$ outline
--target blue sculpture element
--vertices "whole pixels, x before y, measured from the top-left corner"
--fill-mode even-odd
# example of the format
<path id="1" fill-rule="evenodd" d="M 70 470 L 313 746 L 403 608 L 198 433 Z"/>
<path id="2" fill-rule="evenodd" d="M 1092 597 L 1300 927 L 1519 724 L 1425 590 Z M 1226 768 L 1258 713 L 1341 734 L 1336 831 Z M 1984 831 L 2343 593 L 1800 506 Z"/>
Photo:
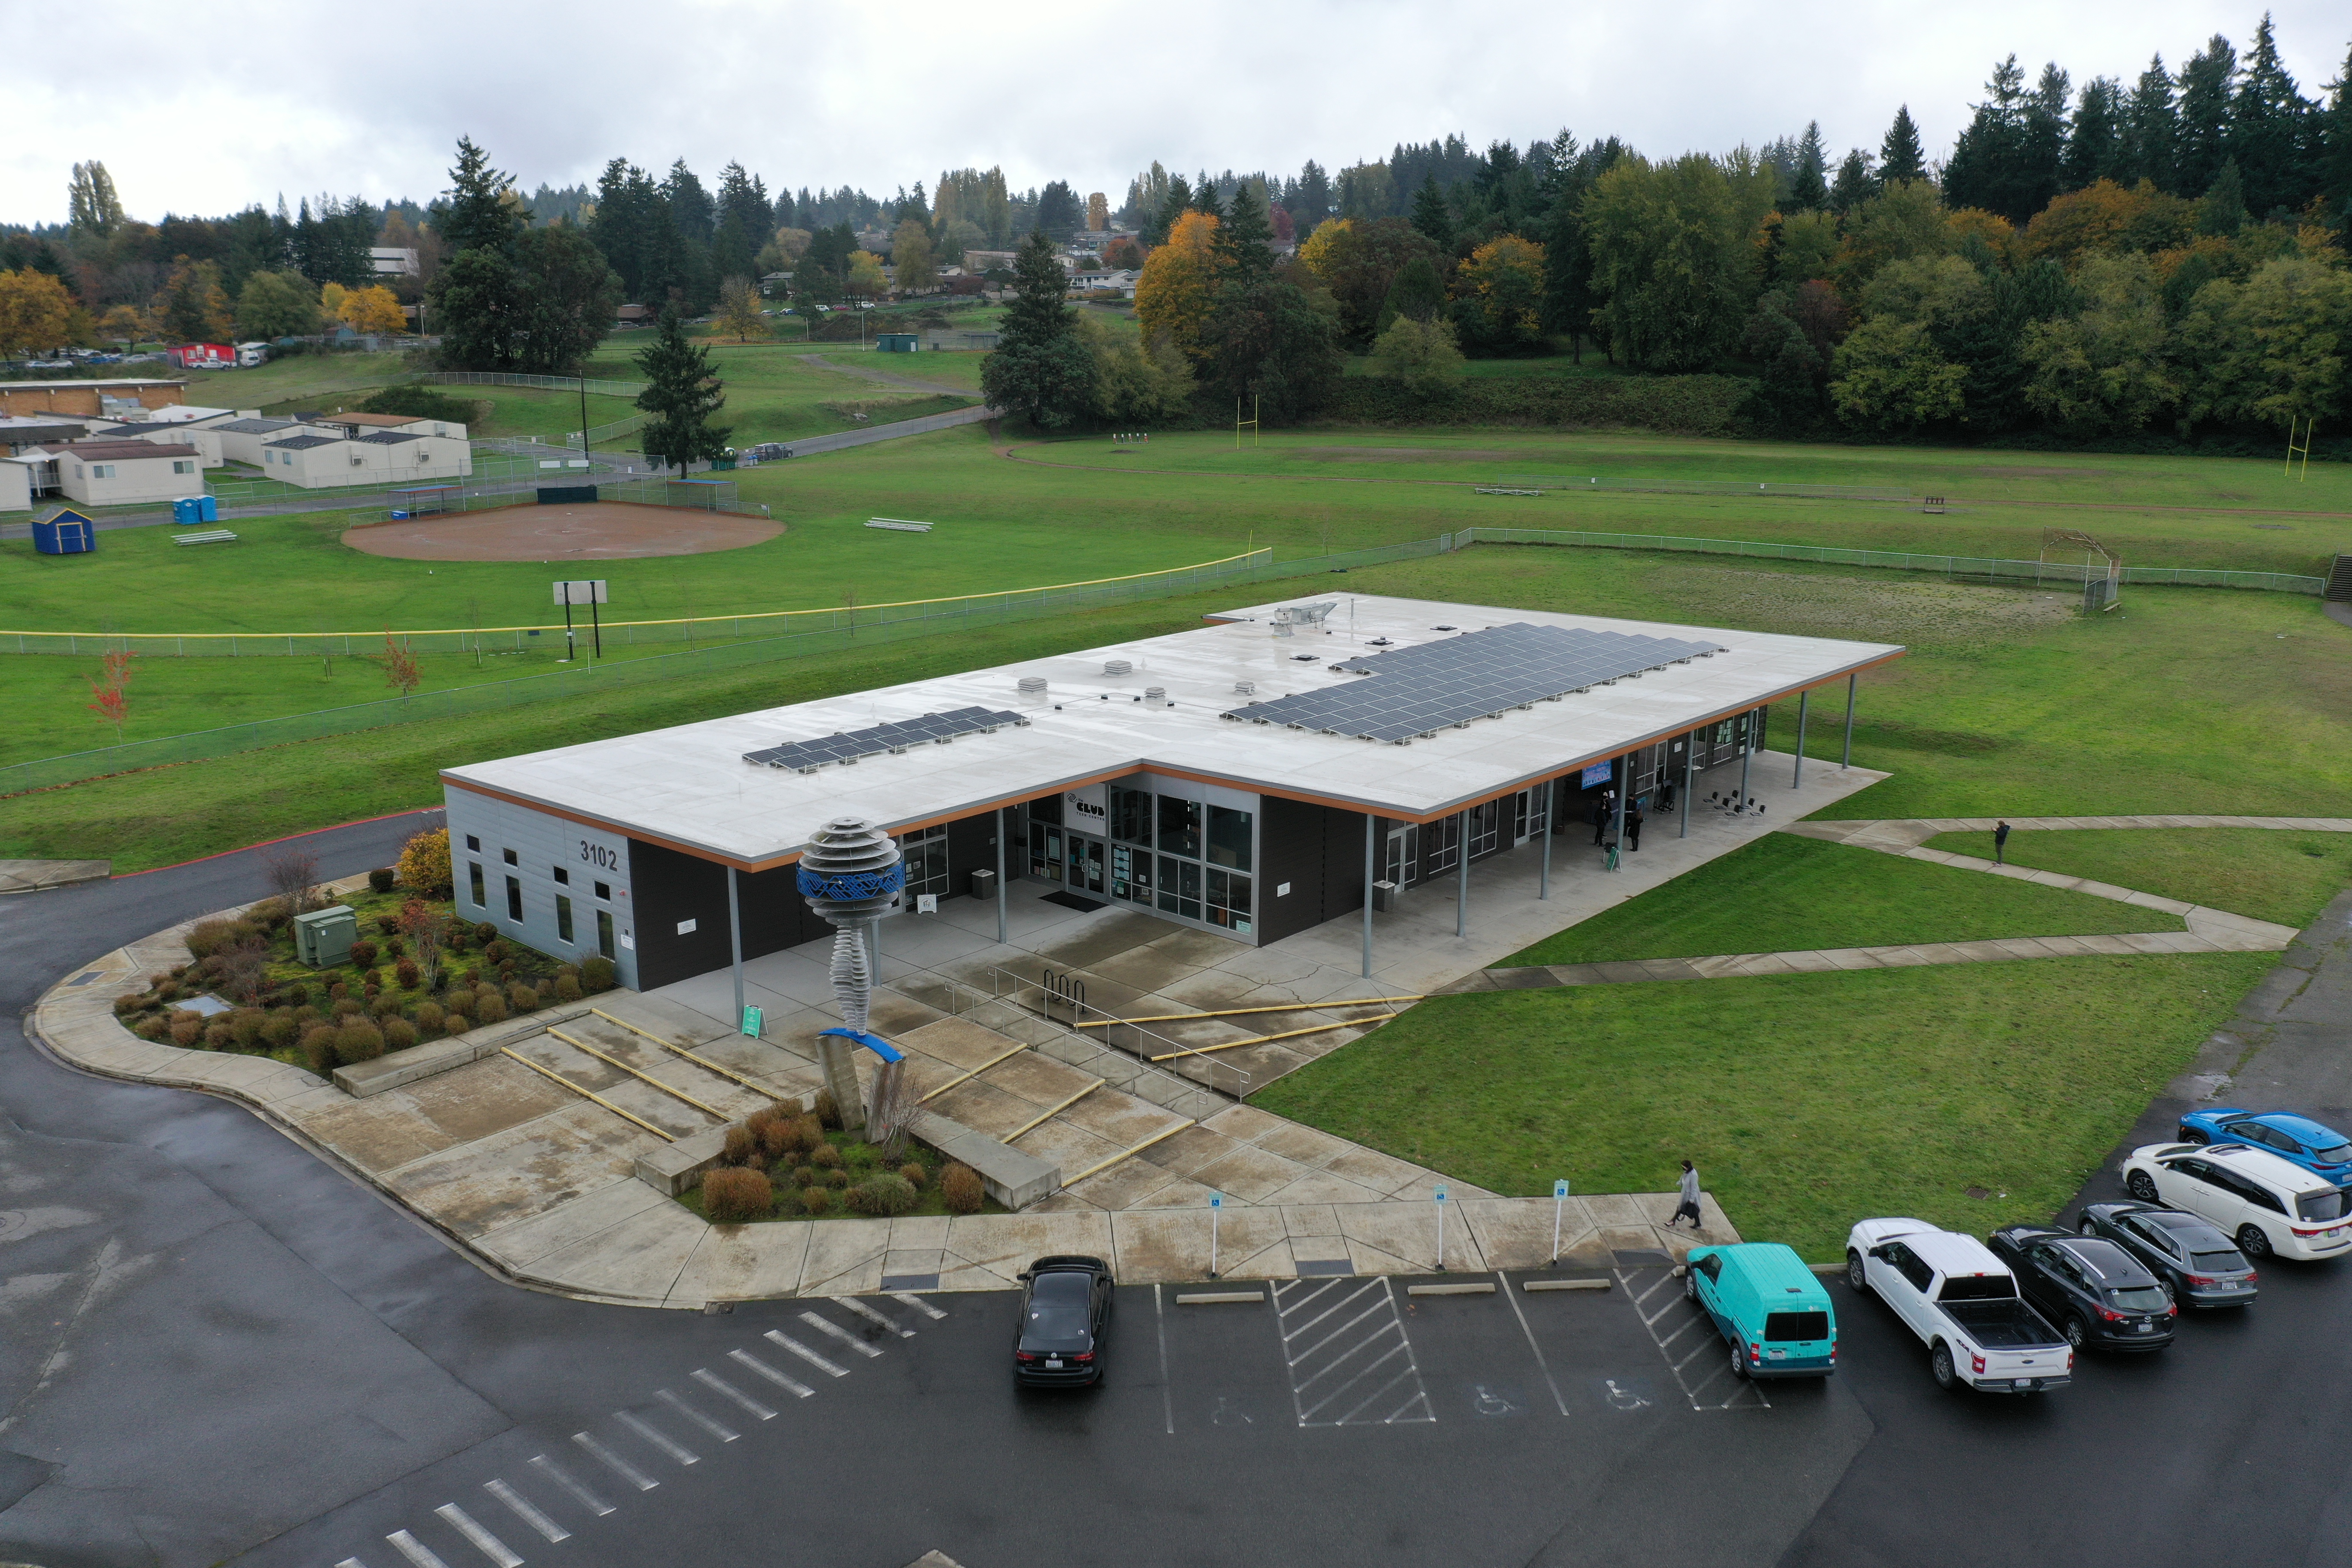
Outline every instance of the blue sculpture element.
<path id="1" fill-rule="evenodd" d="M 871 1049 L 886 1063 L 903 1062 L 904 1053 L 885 1039 L 869 1032 L 844 1027 L 835 1027 L 819 1031 L 820 1037 L 838 1037 Z"/>
<path id="2" fill-rule="evenodd" d="M 796 868 L 797 889 L 813 903 L 842 903 L 882 898 L 903 891 L 907 871 L 903 860 L 879 870 L 828 874 L 812 869 L 804 859 Z"/>

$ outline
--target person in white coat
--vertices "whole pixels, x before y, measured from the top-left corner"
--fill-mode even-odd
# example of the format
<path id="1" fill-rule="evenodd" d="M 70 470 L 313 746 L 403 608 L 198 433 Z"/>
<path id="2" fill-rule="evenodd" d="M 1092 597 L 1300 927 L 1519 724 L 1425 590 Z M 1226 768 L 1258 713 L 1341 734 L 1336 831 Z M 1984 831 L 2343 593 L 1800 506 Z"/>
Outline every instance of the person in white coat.
<path id="1" fill-rule="evenodd" d="M 1685 1217 L 1689 1218 L 1695 1230 L 1702 1227 L 1699 1205 L 1700 1184 L 1693 1162 L 1686 1159 L 1682 1162 L 1682 1171 L 1679 1185 L 1679 1204 L 1668 1224 L 1670 1228 Z"/>

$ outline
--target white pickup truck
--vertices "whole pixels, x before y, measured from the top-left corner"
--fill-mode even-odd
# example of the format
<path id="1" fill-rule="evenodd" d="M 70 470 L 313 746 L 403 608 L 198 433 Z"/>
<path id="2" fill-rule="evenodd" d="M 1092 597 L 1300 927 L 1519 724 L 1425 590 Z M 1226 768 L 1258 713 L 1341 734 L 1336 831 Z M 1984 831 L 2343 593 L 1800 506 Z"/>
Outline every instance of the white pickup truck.
<path id="1" fill-rule="evenodd" d="M 1977 1237 L 1944 1231 L 1915 1218 L 1875 1218 L 1853 1226 L 1847 1252 L 1847 1280 L 1857 1292 L 1877 1294 L 1929 1348 L 1931 1373 L 1942 1387 L 1969 1386 L 1983 1392 L 2025 1394 L 2060 1387 L 2072 1381 L 2073 1348 L 2020 1295 L 2011 1272 Z"/>

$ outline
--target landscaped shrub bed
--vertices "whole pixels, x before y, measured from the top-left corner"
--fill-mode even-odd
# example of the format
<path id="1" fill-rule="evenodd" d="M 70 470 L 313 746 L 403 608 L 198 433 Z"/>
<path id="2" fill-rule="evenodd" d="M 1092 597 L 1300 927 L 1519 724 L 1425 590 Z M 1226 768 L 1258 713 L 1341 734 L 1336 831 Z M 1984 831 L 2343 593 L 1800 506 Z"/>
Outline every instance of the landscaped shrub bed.
<path id="1" fill-rule="evenodd" d="M 735 1224 L 819 1218 L 894 1217 L 1008 1212 L 987 1198 L 976 1172 L 909 1138 L 895 1156 L 842 1129 L 829 1094 L 820 1093 L 812 1107 L 796 1099 L 780 1100 L 726 1130 L 723 1161 L 677 1201 L 711 1223 Z"/>
<path id="2" fill-rule="evenodd" d="M 150 977 L 146 990 L 117 999 L 116 1016 L 142 1038 L 184 1047 L 265 1056 L 321 1074 L 404 1047 L 612 988 L 614 966 L 599 955 L 573 967 L 502 938 L 494 926 L 463 921 L 447 899 L 417 899 L 379 872 L 367 889 L 343 899 L 358 918 L 359 936 L 345 964 L 314 971 L 295 957 L 290 904 L 282 897 L 263 900 L 237 916 L 202 921 L 187 936 L 191 962 Z M 209 994 L 231 1006 L 208 1017 L 185 1005 Z"/>

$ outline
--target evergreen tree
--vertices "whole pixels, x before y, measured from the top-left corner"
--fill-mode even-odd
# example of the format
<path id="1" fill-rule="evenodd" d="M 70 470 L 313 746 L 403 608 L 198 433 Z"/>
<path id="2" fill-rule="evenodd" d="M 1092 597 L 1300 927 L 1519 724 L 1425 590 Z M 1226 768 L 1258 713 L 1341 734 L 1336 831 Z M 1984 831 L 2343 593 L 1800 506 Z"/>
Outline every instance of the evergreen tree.
<path id="1" fill-rule="evenodd" d="M 1203 172 L 1202 172 L 1192 202 L 1192 209 L 1223 223 L 1224 213 L 1219 200 L 1218 184 Z"/>
<path id="2" fill-rule="evenodd" d="M 1083 219 L 1083 208 L 1074 190 L 1065 182 L 1056 180 L 1045 185 L 1039 199 L 1036 222 L 1037 229 L 1057 242 L 1066 242 L 1075 235 Z"/>
<path id="3" fill-rule="evenodd" d="M 2140 75 L 2125 109 L 2118 183 L 2133 186 L 2145 178 L 2165 192 L 2177 194 L 2179 124 L 2173 81 L 2159 55 L 2153 57 L 2149 68 Z"/>
<path id="4" fill-rule="evenodd" d="M 1433 174 L 1424 174 L 1422 185 L 1415 197 L 1411 220 L 1412 227 L 1426 237 L 1442 252 L 1450 252 L 1453 247 L 1454 226 L 1452 215 Z"/>
<path id="5" fill-rule="evenodd" d="M 715 459 L 724 454 L 729 427 L 711 426 L 709 418 L 724 405 L 725 395 L 708 349 L 690 343 L 685 333 L 683 318 L 676 303 L 663 307 L 654 342 L 635 356 L 635 363 L 648 384 L 635 400 L 635 406 L 654 416 L 640 433 L 646 454 L 684 470 L 692 461 Z"/>
<path id="6" fill-rule="evenodd" d="M 1086 416 L 1095 405 L 1095 361 L 1076 332 L 1066 300 L 1068 275 L 1058 261 L 1053 242 L 1042 229 L 1032 232 L 1018 249 L 1014 268 L 1014 295 L 1001 325 L 999 343 L 982 366 L 982 390 L 991 406 L 1023 416 L 1040 430 L 1062 427 Z"/>
<path id="7" fill-rule="evenodd" d="M 1817 121 L 1810 121 L 1799 144 L 1789 195 L 1790 211 L 1818 211 L 1827 201 L 1824 153 Z"/>
<path id="8" fill-rule="evenodd" d="M 457 370 L 498 372 L 513 370 L 517 321 L 522 307 L 513 259 L 507 252 L 491 247 L 474 247 L 460 250 L 443 263 L 427 289 L 430 318 L 440 338 L 438 359 L 445 367 Z"/>
<path id="9" fill-rule="evenodd" d="M 2231 106 L 2228 147 L 2244 184 L 2244 204 L 2251 213 L 2265 218 L 2279 209 L 2298 210 L 2308 198 L 2312 188 L 2303 156 L 2313 106 L 2302 97 L 2278 56 L 2271 16 L 2263 16 Z"/>
<path id="10" fill-rule="evenodd" d="M 2061 189 L 2079 190 L 2103 178 L 2115 179 L 2122 170 L 2122 89 L 2113 79 L 2101 77 L 2085 84 L 2080 97 L 2064 152 Z"/>
<path id="11" fill-rule="evenodd" d="M 1299 236 L 1303 238 L 1332 214 L 1333 195 L 1328 173 L 1311 158 L 1304 165 L 1296 187 L 1286 204 L 1294 217 Z"/>
<path id="12" fill-rule="evenodd" d="M 2331 96 L 2326 109 L 2318 114 L 2315 175 L 2323 217 L 2336 227 L 2339 245 L 2352 246 L 2352 51 L 2347 51 L 2347 60 L 2329 88 Z"/>
<path id="13" fill-rule="evenodd" d="M 2046 65 L 2025 108 L 2017 169 L 2008 195 L 2009 206 L 1999 209 L 2021 227 L 2061 190 L 2069 121 L 2071 82 L 2068 73 L 2053 62 Z"/>
<path id="14" fill-rule="evenodd" d="M 514 259 L 517 302 L 513 315 L 511 363 L 520 372 L 545 374 L 575 374 L 610 331 L 623 296 L 619 279 L 583 230 L 571 223 L 529 228 L 518 239 Z"/>
<path id="15" fill-rule="evenodd" d="M 1987 85 L 1988 99 L 1975 106 L 1970 123 L 1960 132 L 1945 172 L 1944 189 L 1948 203 L 1954 207 L 1976 206 L 2009 216 L 2022 163 L 2026 101 L 2022 74 L 2013 53 L 1998 66 Z"/>
<path id="16" fill-rule="evenodd" d="M 491 167 L 486 152 L 472 142 L 469 136 L 461 136 L 457 144 L 457 164 L 451 172 L 453 185 L 436 226 L 449 253 L 480 248 L 509 254 L 523 224 L 519 208 L 505 199 L 512 184 L 511 176 Z"/>
<path id="17" fill-rule="evenodd" d="M 1883 183 L 1892 183 L 1893 175 L 1874 176 L 1866 152 L 1852 149 L 1843 161 L 1827 199 L 1829 208 L 1843 217 L 1852 215 L 1860 205 L 1877 193 Z"/>
<path id="18" fill-rule="evenodd" d="M 1401 268 L 1381 308 L 1376 328 L 1381 332 L 1401 317 L 1422 322 L 1433 321 L 1443 311 L 1445 302 L 1444 286 L 1433 262 L 1426 256 L 1414 256 Z"/>
<path id="19" fill-rule="evenodd" d="M 716 205 L 699 180 L 680 157 L 674 164 L 660 186 L 660 194 L 667 204 L 669 216 L 680 236 L 695 243 L 707 246 L 714 236 L 716 225 Z"/>
<path id="20" fill-rule="evenodd" d="M 2203 191 L 2210 186 L 2229 155 L 2229 122 L 2237 69 L 2236 53 L 2228 39 L 2217 34 L 2210 38 L 2206 48 L 2189 58 L 2179 76 L 2178 159 L 2176 175 L 2178 195 Z"/>
<path id="21" fill-rule="evenodd" d="M 1234 279 L 1247 283 L 1268 275 L 1273 268 L 1272 234 L 1266 211 L 1258 205 L 1249 184 L 1245 182 L 1235 190 L 1227 219 L 1219 226 L 1213 241 L 1213 250 Z"/>
<path id="22" fill-rule="evenodd" d="M 1901 106 L 1883 142 L 1879 159 L 1879 178 L 1885 183 L 1924 180 L 1927 175 L 1919 132 L 1906 105 Z"/>
<path id="23" fill-rule="evenodd" d="M 1172 174 L 1169 176 L 1166 199 L 1151 228 L 1146 237 L 1148 242 L 1155 247 L 1165 242 L 1168 235 L 1184 213 L 1192 209 L 1193 197 L 1191 186 L 1181 174 Z"/>
<path id="24" fill-rule="evenodd" d="M 2198 231 L 2203 235 L 2235 236 L 2249 219 L 2241 173 L 2234 159 L 2225 159 L 2216 178 L 2199 202 Z"/>

